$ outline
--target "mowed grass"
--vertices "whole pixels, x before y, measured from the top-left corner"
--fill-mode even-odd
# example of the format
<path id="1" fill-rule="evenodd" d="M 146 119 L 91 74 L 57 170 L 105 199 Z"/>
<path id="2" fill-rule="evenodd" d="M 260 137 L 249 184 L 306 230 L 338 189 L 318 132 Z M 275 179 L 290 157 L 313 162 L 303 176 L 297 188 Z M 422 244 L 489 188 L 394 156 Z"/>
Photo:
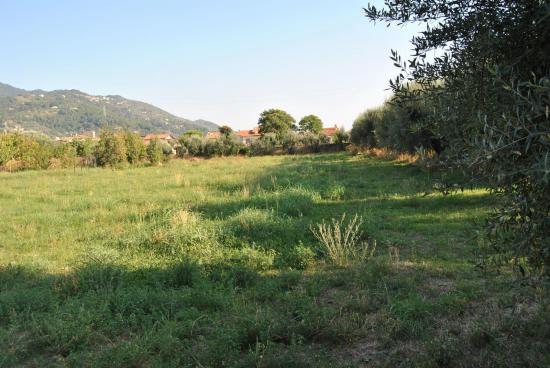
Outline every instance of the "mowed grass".
<path id="1" fill-rule="evenodd" d="M 548 366 L 550 362 L 550 311 L 544 291 L 516 284 L 510 275 L 484 275 L 475 266 L 479 229 L 496 200 L 481 188 L 448 196 L 432 193 L 429 175 L 406 163 L 342 154 L 174 161 L 164 166 L 122 170 L 90 169 L 0 173 L 0 366 L 182 367 L 236 367 L 479 366 Z M 345 214 L 362 216 L 364 240 L 378 243 L 374 259 L 340 268 L 332 266 L 310 230 L 310 226 Z"/>

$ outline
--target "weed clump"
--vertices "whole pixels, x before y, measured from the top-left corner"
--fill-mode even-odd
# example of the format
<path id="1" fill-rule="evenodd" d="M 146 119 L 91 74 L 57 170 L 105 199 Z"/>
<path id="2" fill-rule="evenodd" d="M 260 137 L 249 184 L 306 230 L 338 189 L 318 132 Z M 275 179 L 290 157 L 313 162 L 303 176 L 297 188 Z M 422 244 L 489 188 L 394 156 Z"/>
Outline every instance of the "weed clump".
<path id="1" fill-rule="evenodd" d="M 363 234 L 360 228 L 364 220 L 357 215 L 347 221 L 345 212 L 340 219 L 333 218 L 330 223 L 325 223 L 324 221 L 316 226 L 310 226 L 310 229 L 315 237 L 319 240 L 330 260 L 337 266 L 344 267 L 357 262 L 364 262 L 372 258 L 376 249 L 376 242 L 370 243 L 365 241 L 360 242 Z"/>

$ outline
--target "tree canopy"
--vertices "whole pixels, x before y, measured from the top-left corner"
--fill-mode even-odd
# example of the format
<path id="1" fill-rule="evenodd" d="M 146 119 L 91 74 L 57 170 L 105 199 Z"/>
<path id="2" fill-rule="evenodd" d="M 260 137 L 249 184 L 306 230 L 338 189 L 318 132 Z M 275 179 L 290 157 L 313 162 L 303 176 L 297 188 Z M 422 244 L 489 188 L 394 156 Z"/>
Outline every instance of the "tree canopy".
<path id="1" fill-rule="evenodd" d="M 264 134 L 269 133 L 274 133 L 281 137 L 286 131 L 291 129 L 295 123 L 295 119 L 291 115 L 284 111 L 279 109 L 271 109 L 265 111 L 261 113 L 258 123 L 260 129 L 260 133 Z"/>
<path id="2" fill-rule="evenodd" d="M 428 130 L 447 144 L 442 157 L 451 168 L 461 168 L 473 178 L 481 180 L 502 197 L 502 207 L 491 216 L 486 237 L 490 259 L 498 264 L 508 264 L 512 261 L 522 272 L 530 271 L 550 277 L 550 113 L 550 9 L 547 1 L 523 0 L 406 0 L 402 1 L 385 1 L 384 7 L 380 8 L 370 5 L 364 10 L 370 20 L 399 24 L 418 22 L 426 24 L 426 29 L 412 39 L 413 54 L 410 60 L 404 60 L 393 50 L 391 57 L 400 74 L 389 83 L 396 96 L 395 101 L 404 103 L 421 99 L 429 106 L 429 115 L 417 123 L 419 127 Z M 412 81 L 420 85 L 418 89 L 407 88 Z"/>
<path id="3" fill-rule="evenodd" d="M 317 116 L 315 115 L 307 115 L 301 119 L 298 125 L 302 131 L 317 133 L 321 132 L 323 128 L 323 123 L 321 119 Z"/>
<path id="4" fill-rule="evenodd" d="M 233 129 L 230 127 L 226 125 L 224 125 L 219 127 L 219 131 L 222 136 L 226 136 L 226 137 L 230 136 L 233 132 Z"/>

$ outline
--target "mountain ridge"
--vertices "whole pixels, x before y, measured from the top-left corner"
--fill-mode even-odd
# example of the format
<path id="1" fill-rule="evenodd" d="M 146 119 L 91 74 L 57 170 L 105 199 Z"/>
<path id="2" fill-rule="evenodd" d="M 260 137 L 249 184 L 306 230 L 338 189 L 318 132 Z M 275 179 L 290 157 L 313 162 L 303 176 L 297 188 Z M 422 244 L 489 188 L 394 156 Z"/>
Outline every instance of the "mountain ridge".
<path id="1" fill-rule="evenodd" d="M 218 128 L 217 124 L 202 119 L 192 120 L 176 116 L 148 103 L 135 100 L 127 99 L 119 95 L 91 95 L 75 89 L 69 89 L 46 91 L 38 89 L 30 91 L 18 88 L 4 83 L 0 83 L 0 130 L 8 131 L 19 130 L 42 134 L 52 137 L 59 137 L 91 130 L 99 130 L 104 128 L 115 129 L 126 129 L 145 134 L 150 133 L 167 132 L 178 134 L 194 129 L 202 131 L 214 130 Z"/>

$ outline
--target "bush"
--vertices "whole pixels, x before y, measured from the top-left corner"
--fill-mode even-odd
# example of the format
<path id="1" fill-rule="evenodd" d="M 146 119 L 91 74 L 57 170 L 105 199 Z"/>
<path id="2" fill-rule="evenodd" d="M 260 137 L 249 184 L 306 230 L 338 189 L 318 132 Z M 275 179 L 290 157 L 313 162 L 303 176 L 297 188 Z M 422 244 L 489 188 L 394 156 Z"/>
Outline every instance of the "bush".
<path id="1" fill-rule="evenodd" d="M 127 162 L 127 150 L 125 141 L 123 136 L 108 130 L 103 130 L 100 135 L 100 140 L 96 147 L 96 158 L 97 164 L 101 166 L 118 167 Z"/>
<path id="2" fill-rule="evenodd" d="M 259 139 L 255 140 L 250 146 L 250 151 L 252 155 L 263 155 L 272 154 L 276 147 L 278 143 L 277 137 L 275 133 L 267 133 L 262 135 Z"/>
<path id="3" fill-rule="evenodd" d="M 341 129 L 337 129 L 334 135 L 333 142 L 336 144 L 344 144 L 349 142 L 350 140 L 350 136 L 348 132 L 346 132 L 342 127 Z"/>
<path id="4" fill-rule="evenodd" d="M 22 133 L 2 133 L 0 136 L 0 166 L 9 171 L 15 171 L 25 169 L 46 169 L 51 167 L 53 162 L 55 167 L 67 167 L 76 165 L 76 150 L 70 145 L 51 141 L 45 138 L 21 134 Z"/>
<path id="5" fill-rule="evenodd" d="M 131 164 L 135 164 L 141 162 L 146 156 L 146 147 L 141 137 L 137 134 L 128 131 L 124 135 L 125 142 L 127 149 L 127 161 Z"/>
<path id="6" fill-rule="evenodd" d="M 360 243 L 362 235 L 360 228 L 363 221 L 357 214 L 346 223 L 346 213 L 338 220 L 333 218 L 330 224 L 323 222 L 315 226 L 310 226 L 310 229 L 315 237 L 319 240 L 329 258 L 335 265 L 343 267 L 356 262 L 364 262 L 372 257 L 376 248 L 376 243 L 370 244 L 367 242 Z"/>
<path id="7" fill-rule="evenodd" d="M 146 149 L 147 155 L 147 157 L 149 161 L 152 165 L 157 165 L 161 163 L 163 161 L 164 157 L 162 146 L 161 142 L 156 138 L 152 140 L 151 140 L 149 144 Z"/>
<path id="8" fill-rule="evenodd" d="M 75 148 L 77 156 L 81 158 L 81 164 L 85 164 L 87 166 L 92 166 L 95 162 L 95 156 L 96 144 L 93 140 L 89 139 L 81 140 L 71 142 L 71 145 Z"/>
<path id="9" fill-rule="evenodd" d="M 161 142 L 161 146 L 162 152 L 165 157 L 167 157 L 173 154 L 174 149 L 173 148 L 170 144 L 165 142 Z"/>
<path id="10" fill-rule="evenodd" d="M 287 152 L 292 154 L 296 152 L 296 148 L 300 143 L 300 138 L 299 134 L 294 131 L 289 131 L 283 135 L 281 141 L 283 149 Z"/>
<path id="11" fill-rule="evenodd" d="M 315 252 L 310 248 L 301 243 L 296 246 L 289 252 L 285 256 L 283 260 L 284 264 L 295 269 L 306 269 L 311 267 L 316 264 Z"/>
<path id="12" fill-rule="evenodd" d="M 182 145 L 178 151 L 178 157 L 184 157 L 185 155 L 194 156 L 201 156 L 203 149 L 203 138 L 196 135 L 184 135 L 179 139 L 179 143 Z"/>
<path id="13" fill-rule="evenodd" d="M 362 114 L 354 121 L 353 126 L 351 130 L 350 137 L 351 142 L 356 145 L 369 148 L 376 147 L 377 143 L 375 132 L 375 126 L 380 122 L 382 114 L 380 109 L 372 109 L 368 110 Z"/>

